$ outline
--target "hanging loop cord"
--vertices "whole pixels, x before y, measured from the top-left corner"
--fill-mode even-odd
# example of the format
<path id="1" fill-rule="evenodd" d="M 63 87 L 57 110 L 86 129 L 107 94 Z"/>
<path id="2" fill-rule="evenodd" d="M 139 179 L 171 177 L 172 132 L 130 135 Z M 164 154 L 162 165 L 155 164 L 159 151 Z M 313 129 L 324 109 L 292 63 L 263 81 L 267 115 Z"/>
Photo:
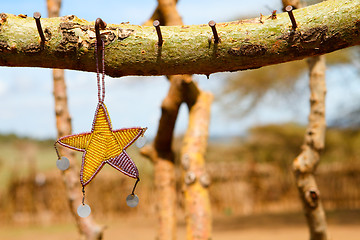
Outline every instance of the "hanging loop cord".
<path id="1" fill-rule="evenodd" d="M 102 69 L 102 75 L 100 80 L 99 62 L 98 55 L 100 55 L 99 53 L 98 44 L 96 40 L 95 46 L 96 64 L 97 77 L 98 95 L 98 100 L 101 104 L 102 103 L 104 102 L 105 94 L 105 68 L 104 55 L 105 57 L 104 51 L 105 45 L 103 40 L 101 39 L 101 45 L 100 53 L 101 51 Z"/>

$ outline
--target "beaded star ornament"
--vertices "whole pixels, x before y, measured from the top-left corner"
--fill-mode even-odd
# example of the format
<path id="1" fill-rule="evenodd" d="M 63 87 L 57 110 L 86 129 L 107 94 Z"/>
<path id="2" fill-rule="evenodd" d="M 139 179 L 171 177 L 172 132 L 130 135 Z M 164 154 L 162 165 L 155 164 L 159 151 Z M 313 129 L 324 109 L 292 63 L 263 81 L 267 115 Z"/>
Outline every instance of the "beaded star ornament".
<path id="1" fill-rule="evenodd" d="M 61 157 L 57 149 L 56 144 L 78 151 L 83 152 L 81 169 L 80 174 L 80 180 L 82 187 L 83 196 L 82 203 L 77 210 L 80 217 L 87 217 L 91 211 L 90 207 L 84 203 L 85 199 L 85 186 L 90 183 L 106 163 L 128 176 L 136 179 L 132 192 L 126 199 L 127 205 L 131 207 L 135 207 L 139 201 L 138 197 L 134 193 L 136 186 L 140 179 L 138 170 L 135 164 L 125 150 L 137 140 L 138 147 L 144 144 L 144 134 L 147 128 L 136 127 L 113 130 L 109 114 L 104 103 L 105 94 L 104 43 L 102 39 L 102 77 L 100 78 L 98 59 L 98 45 L 96 41 L 95 48 L 97 76 L 98 94 L 98 104 L 96 109 L 91 131 L 83 133 L 60 137 L 55 143 L 55 147 L 58 158 L 56 165 L 61 170 L 66 170 L 69 166 L 69 160 L 65 157 Z"/>

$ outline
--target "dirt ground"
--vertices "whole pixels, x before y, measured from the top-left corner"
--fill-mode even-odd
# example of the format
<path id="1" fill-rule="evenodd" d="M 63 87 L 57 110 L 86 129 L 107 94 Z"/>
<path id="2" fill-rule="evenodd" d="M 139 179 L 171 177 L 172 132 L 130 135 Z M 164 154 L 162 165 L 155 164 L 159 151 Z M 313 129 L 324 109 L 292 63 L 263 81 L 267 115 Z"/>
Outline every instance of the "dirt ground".
<path id="1" fill-rule="evenodd" d="M 292 213 L 290 214 L 274 214 L 236 217 L 234 216 L 224 216 L 216 217 L 214 221 L 213 240 L 267 240 L 271 239 L 282 240 L 305 240 L 309 239 L 308 232 L 305 221 L 301 213 Z M 10 226 L 0 226 L 0 239 L 9 240 L 24 240 L 33 239 L 42 240 L 49 239 L 53 240 L 78 239 L 77 230 L 73 224 L 56 224 L 58 225 L 40 226 L 25 226 L 20 227 Z M 156 218 L 151 218 L 127 217 L 127 218 L 109 221 L 97 221 L 106 226 L 104 239 L 129 239 L 134 240 L 155 239 L 156 231 Z M 330 239 L 335 240 L 337 239 L 356 240 L 360 239 L 360 210 L 347 210 L 328 213 L 328 216 Z M 185 239 L 185 226 L 184 222 L 180 222 L 178 228 L 177 239 Z"/>

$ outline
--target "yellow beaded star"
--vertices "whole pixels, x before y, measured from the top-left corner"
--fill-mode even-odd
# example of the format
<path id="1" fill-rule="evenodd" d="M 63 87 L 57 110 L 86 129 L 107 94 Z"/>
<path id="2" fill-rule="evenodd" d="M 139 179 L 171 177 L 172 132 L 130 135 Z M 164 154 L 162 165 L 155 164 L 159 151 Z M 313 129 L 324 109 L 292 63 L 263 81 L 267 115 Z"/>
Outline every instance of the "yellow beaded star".
<path id="1" fill-rule="evenodd" d="M 116 169 L 133 178 L 137 178 L 138 180 L 139 174 L 136 165 L 125 151 L 127 147 L 134 143 L 139 137 L 143 135 L 147 128 L 128 128 L 116 130 L 112 130 L 111 121 L 104 103 L 99 101 L 95 115 L 91 132 L 61 137 L 57 142 L 61 145 L 75 150 L 84 152 L 82 159 L 82 164 L 80 176 L 80 181 L 83 186 L 87 185 L 96 175 L 106 163 L 107 163 Z"/>

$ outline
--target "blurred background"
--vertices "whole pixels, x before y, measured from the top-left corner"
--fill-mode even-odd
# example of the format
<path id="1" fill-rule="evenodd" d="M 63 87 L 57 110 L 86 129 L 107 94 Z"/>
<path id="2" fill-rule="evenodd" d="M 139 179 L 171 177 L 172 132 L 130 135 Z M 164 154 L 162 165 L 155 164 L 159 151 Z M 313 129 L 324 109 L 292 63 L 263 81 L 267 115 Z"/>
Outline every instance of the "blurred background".
<path id="1" fill-rule="evenodd" d="M 297 156 L 303 142 L 309 107 L 308 68 L 304 60 L 244 72 L 212 74 L 208 80 L 205 76 L 193 75 L 201 89 L 208 90 L 215 95 L 212 112 L 207 160 L 207 167 L 212 179 L 210 194 L 214 219 L 214 238 L 221 239 L 240 239 L 251 236 L 253 228 L 260 223 L 270 229 L 283 229 L 299 231 L 300 236 L 306 236 L 306 226 L 291 169 L 292 160 Z M 56 154 L 53 148 L 56 132 L 51 69 L 0 67 L 0 100 L 1 104 L 0 129 L 0 239 L 40 239 L 57 239 L 53 232 L 61 238 L 76 238 L 76 228 L 70 215 L 61 174 L 56 167 Z M 355 226 L 360 223 L 360 117 L 360 51 L 359 46 L 327 54 L 327 86 L 326 109 L 327 128 L 325 148 L 316 176 L 330 226 L 329 231 L 344 237 L 343 232 L 360 235 L 360 231 Z M 128 151 L 139 167 L 142 179 L 137 191 L 141 202 L 136 209 L 127 208 L 124 200 L 133 182 L 107 166 L 86 191 L 96 220 L 108 226 L 104 234 L 115 235 L 118 228 L 122 229 L 134 239 L 144 239 L 134 233 L 125 231 L 135 224 L 148 236 L 156 236 L 151 224 L 156 210 L 154 205 L 152 164 L 140 155 L 136 146 Z M 167 92 L 169 85 L 165 77 L 126 77 L 119 79 L 106 77 L 107 96 L 105 100 L 115 128 L 138 126 L 148 126 L 147 136 L 150 142 L 155 135 L 161 113 L 160 105 Z M 203 24 L 213 19 L 218 22 L 268 15 L 274 10 L 281 12 L 282 4 L 280 0 L 269 0 L 245 1 L 225 0 L 220 4 L 213 0 L 179 0 L 177 8 L 185 24 Z M 90 21 L 100 17 L 108 23 L 128 22 L 139 25 L 149 19 L 157 5 L 155 0 L 113 1 L 71 1 L 63 0 L 60 15 L 75 15 Z M 66 70 L 65 75 L 74 133 L 90 130 L 97 101 L 96 74 Z M 47 17 L 46 0 L 25 1 L 14 0 L 1 2 L 0 12 L 32 16 L 35 11 L 41 12 L 43 17 Z M 187 109 L 183 107 L 176 124 L 176 139 L 174 149 L 179 152 L 182 137 L 187 127 Z M 183 203 L 179 197 L 179 219 L 183 219 L 182 211 Z M 112 192 L 125 193 L 122 199 L 113 198 Z M 185 235 L 180 225 L 179 236 Z M 179 180 L 178 192 L 181 196 L 181 184 Z M 230 235 L 236 229 L 240 235 Z M 79 167 L 81 162 L 81 153 L 78 157 Z M 136 99 L 127 102 L 123 99 Z"/>

